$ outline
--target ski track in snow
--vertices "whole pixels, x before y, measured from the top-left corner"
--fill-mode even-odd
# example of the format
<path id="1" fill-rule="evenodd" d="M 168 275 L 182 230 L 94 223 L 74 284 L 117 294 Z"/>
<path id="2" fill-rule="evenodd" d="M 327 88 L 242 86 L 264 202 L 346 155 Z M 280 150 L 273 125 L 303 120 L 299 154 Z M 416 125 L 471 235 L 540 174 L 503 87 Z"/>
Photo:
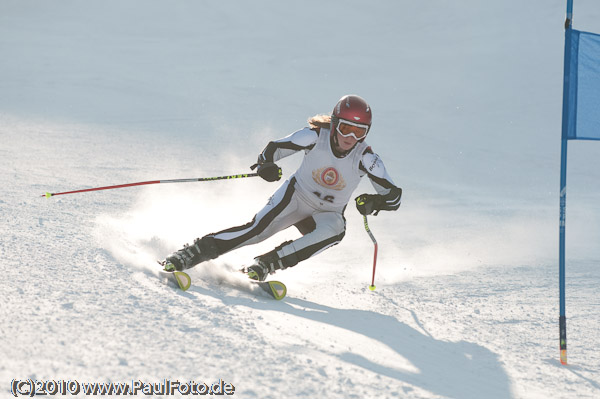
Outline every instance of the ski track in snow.
<path id="1" fill-rule="evenodd" d="M 337 3 L 263 3 L 272 13 L 245 4 L 233 14 L 226 4 L 187 3 L 167 10 L 157 1 L 131 1 L 131 10 L 119 9 L 118 2 L 86 3 L 1 2 L 0 45 L 3 95 L 0 99 L 0 253 L 3 278 L 0 283 L 0 398 L 8 397 L 12 379 L 75 380 L 82 382 L 160 382 L 166 379 L 212 383 L 222 378 L 236 387 L 234 397 L 247 398 L 600 398 L 600 276 L 596 243 L 600 237 L 598 153 L 575 142 L 571 147 L 568 223 L 567 309 L 569 366 L 561 366 L 558 359 L 558 192 L 558 142 L 560 95 L 563 3 L 537 1 L 524 8 L 517 2 L 480 5 L 473 0 L 457 6 L 437 0 L 428 7 L 378 3 L 361 13 Z M 221 175 L 246 170 L 267 141 L 288 134 L 347 92 L 358 92 L 371 100 L 377 117 L 372 141 L 397 183 L 405 189 L 401 210 L 368 219 L 380 245 L 375 292 L 369 291 L 373 248 L 354 209 L 347 209 L 348 232 L 342 243 L 296 267 L 274 275 L 288 286 L 288 295 L 282 302 L 266 298 L 234 270 L 298 233 L 289 232 L 191 269 L 192 287 L 184 294 L 158 281 L 156 260 L 203 234 L 247 222 L 278 186 L 258 180 L 155 186 L 43 198 L 44 193 L 147 180 Z M 349 65 L 331 46 L 347 36 L 367 53 Z M 598 32 L 599 15 L 594 3 L 582 0 L 576 21 Z M 324 14 L 339 16 L 329 24 L 316 23 L 312 11 L 317 4 Z M 285 174 L 294 169 L 299 156 L 282 162 Z M 383 139 L 376 132 L 395 132 L 400 123 L 403 134 Z M 340 21 L 365 28 L 350 31 Z M 391 54 L 400 39 L 403 51 Z"/>

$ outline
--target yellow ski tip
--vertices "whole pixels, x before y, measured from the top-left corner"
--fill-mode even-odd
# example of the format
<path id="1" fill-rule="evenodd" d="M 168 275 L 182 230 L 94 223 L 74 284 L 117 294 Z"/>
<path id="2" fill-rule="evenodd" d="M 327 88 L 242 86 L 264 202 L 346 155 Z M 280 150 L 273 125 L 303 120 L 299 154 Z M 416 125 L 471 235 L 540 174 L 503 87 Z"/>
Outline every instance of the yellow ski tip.
<path id="1" fill-rule="evenodd" d="M 269 286 L 271 289 L 273 297 L 277 300 L 281 300 L 282 299 L 286 296 L 287 292 L 287 288 L 286 288 L 285 284 L 282 283 L 278 281 L 268 281 Z"/>
<path id="2" fill-rule="evenodd" d="M 186 291 L 191 285 L 191 280 L 190 276 L 186 273 L 184 272 L 177 271 L 173 272 L 179 286 L 181 290 Z"/>
<path id="3" fill-rule="evenodd" d="M 46 198 L 50 198 L 52 195 L 52 193 L 46 192 L 45 195 Z"/>

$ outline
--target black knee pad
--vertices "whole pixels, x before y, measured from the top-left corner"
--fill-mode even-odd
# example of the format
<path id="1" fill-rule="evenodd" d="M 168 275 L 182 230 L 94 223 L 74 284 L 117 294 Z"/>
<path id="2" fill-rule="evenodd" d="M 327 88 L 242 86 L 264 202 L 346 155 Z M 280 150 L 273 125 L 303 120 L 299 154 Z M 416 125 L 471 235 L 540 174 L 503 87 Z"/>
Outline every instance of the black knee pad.
<path id="1" fill-rule="evenodd" d="M 315 230 L 316 228 L 316 224 L 314 218 L 310 216 L 297 223 L 294 225 L 299 231 L 303 236 Z"/>

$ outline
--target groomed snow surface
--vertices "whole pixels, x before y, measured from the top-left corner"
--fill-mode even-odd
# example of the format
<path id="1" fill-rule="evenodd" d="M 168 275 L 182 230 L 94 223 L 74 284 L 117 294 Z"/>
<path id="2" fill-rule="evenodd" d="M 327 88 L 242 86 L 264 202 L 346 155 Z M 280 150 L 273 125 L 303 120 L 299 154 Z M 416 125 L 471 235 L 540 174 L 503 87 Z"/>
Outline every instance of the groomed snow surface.
<path id="1" fill-rule="evenodd" d="M 447 2 L 347 1 L 316 2 L 80 1 L 0 1 L 0 252 L 2 276 L 0 280 L 0 398 L 9 397 L 13 379 L 160 383 L 166 379 L 211 384 L 220 380 L 233 385 L 238 398 L 600 398 L 600 142 L 570 142 L 567 223 L 567 269 L 568 367 L 558 359 L 558 205 L 564 3 L 560 1 Z M 158 281 L 156 260 L 205 234 L 248 222 L 279 185 L 252 178 L 221 182 L 166 184 L 43 198 L 44 193 L 151 180 L 214 176 L 246 172 L 266 143 L 303 127 L 308 116 L 330 112 L 336 101 L 346 93 L 359 93 L 373 105 L 374 123 L 368 140 L 404 193 L 401 209 L 368 218 L 379 245 L 375 292 L 370 292 L 373 246 L 352 203 L 346 211 L 347 233 L 341 244 L 273 277 L 287 284 L 288 296 L 279 302 L 260 295 L 234 270 L 299 233 L 288 230 L 258 245 L 243 248 L 190 270 L 194 285 L 184 294 Z M 591 0 L 575 3 L 575 28 L 600 32 L 600 8 Z M 299 154 L 281 162 L 286 179 L 302 160 Z M 355 194 L 374 191 L 366 180 Z"/>

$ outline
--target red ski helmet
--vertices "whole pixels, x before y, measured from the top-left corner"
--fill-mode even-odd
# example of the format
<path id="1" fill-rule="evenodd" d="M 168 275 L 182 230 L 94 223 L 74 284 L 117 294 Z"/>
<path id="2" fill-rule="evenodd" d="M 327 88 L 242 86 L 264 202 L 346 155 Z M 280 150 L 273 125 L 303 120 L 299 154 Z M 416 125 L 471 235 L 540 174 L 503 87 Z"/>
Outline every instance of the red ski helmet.
<path id="1" fill-rule="evenodd" d="M 356 139 L 360 141 L 364 140 L 370 128 L 372 121 L 372 116 L 371 109 L 367 102 L 364 99 L 357 95 L 346 95 L 339 100 L 333 110 L 331 118 L 331 132 L 333 135 L 336 131 L 343 135 L 345 135 L 339 130 L 341 124 L 346 124 L 364 129 L 364 134 L 358 137 L 354 134 L 350 134 Z"/>

